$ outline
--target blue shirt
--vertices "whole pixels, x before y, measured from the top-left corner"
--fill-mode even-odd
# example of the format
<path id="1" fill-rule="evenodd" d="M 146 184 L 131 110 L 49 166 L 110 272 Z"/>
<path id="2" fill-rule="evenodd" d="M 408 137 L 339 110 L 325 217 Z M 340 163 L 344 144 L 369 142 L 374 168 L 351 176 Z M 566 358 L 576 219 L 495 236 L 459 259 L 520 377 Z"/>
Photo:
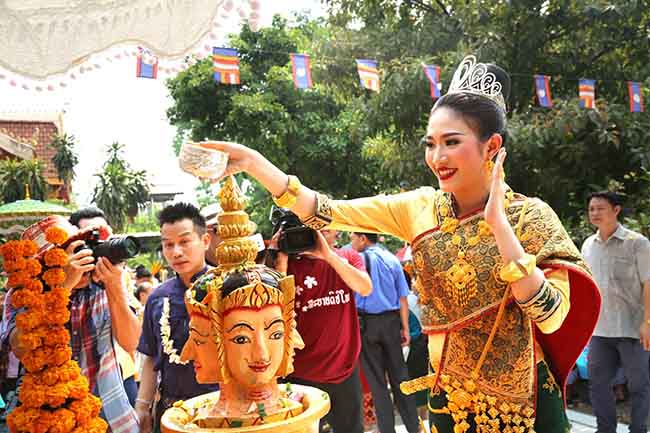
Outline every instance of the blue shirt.
<path id="1" fill-rule="evenodd" d="M 185 343 L 189 337 L 189 316 L 184 303 L 184 294 L 187 288 L 180 278 L 176 277 L 166 281 L 154 290 L 148 299 L 145 308 L 142 332 L 137 350 L 143 354 L 153 358 L 155 370 L 161 372 L 161 389 L 164 397 L 174 397 L 178 399 L 186 399 L 217 390 L 218 386 L 214 384 L 198 384 L 196 380 L 193 363 L 181 364 L 170 362 L 169 357 L 163 350 L 160 321 L 164 303 L 169 303 L 169 319 L 170 337 L 173 342 L 173 347 L 179 356 Z M 206 267 L 193 277 L 192 281 L 204 274 L 208 268 Z"/>
<path id="2" fill-rule="evenodd" d="M 355 297 L 357 308 L 360 312 L 375 314 L 391 311 L 395 311 L 400 309 L 400 298 L 408 295 L 409 289 L 408 284 L 405 278 L 402 267 L 397 257 L 387 250 L 376 244 L 365 249 L 361 254 L 366 261 L 368 270 L 371 277 L 373 290 L 369 296 L 362 296 L 355 293 Z"/>

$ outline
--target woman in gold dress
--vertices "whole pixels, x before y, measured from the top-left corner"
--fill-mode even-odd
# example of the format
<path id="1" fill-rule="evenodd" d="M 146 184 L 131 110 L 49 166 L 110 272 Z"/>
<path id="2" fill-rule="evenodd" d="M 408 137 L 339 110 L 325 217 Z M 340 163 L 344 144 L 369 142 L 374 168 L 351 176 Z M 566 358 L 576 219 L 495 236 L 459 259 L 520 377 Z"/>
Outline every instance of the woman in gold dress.
<path id="1" fill-rule="evenodd" d="M 412 244 L 417 293 L 422 306 L 423 331 L 428 334 L 431 374 L 402 384 L 405 393 L 430 388 L 429 406 L 432 431 L 461 433 L 468 432 L 566 432 L 570 429 L 563 401 L 564 380 L 593 331 L 600 304 L 599 293 L 578 251 L 552 209 L 543 201 L 513 192 L 505 182 L 502 167 L 506 154 L 506 104 L 510 86 L 509 75 L 496 65 L 477 63 L 473 56 L 466 57 L 457 69 L 447 94 L 438 100 L 431 112 L 425 139 L 425 161 L 439 181 L 439 190 L 426 186 L 410 192 L 350 200 L 332 200 L 301 185 L 297 178 L 285 174 L 256 151 L 234 143 L 215 142 L 206 146 L 229 153 L 230 159 L 226 173 L 246 171 L 268 188 L 278 206 L 290 208 L 310 227 L 391 234 Z"/>

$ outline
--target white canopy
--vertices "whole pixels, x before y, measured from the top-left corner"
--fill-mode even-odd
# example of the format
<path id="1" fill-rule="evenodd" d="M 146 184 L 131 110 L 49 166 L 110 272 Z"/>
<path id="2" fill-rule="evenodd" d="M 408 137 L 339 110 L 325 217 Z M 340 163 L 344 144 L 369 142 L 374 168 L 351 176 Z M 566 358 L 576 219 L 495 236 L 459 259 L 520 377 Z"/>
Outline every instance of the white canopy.
<path id="1" fill-rule="evenodd" d="M 101 52 L 114 45 L 132 42 L 149 49 L 153 55 L 165 58 L 182 58 L 215 27 L 230 19 L 249 19 L 253 25 L 259 17 L 257 11 L 261 0 L 21 0 L 2 0 L 0 7 L 0 66 L 16 74 L 33 79 L 44 79 L 55 74 L 64 73 L 87 60 L 92 54 Z M 231 18 L 231 11 L 237 12 Z"/>

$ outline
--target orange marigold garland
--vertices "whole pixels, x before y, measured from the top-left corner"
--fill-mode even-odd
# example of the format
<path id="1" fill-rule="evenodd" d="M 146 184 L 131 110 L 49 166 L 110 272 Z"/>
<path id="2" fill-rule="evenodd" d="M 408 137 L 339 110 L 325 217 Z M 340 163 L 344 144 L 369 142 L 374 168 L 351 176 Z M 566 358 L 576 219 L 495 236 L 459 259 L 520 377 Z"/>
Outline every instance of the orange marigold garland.
<path id="1" fill-rule="evenodd" d="M 13 288 L 11 302 L 14 307 L 25 309 L 16 316 L 16 326 L 21 332 L 19 339 L 21 346 L 27 350 L 21 360 L 27 371 L 19 391 L 20 406 L 16 407 L 7 417 L 7 424 L 11 433 L 105 433 L 108 427 L 107 423 L 99 417 L 101 401 L 90 393 L 88 381 L 81 373 L 79 366 L 71 358 L 70 335 L 64 325 L 71 319 L 68 304 L 71 291 L 62 287 L 66 277 L 63 268 L 67 263 L 68 255 L 60 246 L 67 240 L 67 232 L 54 226 L 45 232 L 46 240 L 57 246 L 48 250 L 41 257 L 36 257 L 38 246 L 32 241 L 9 241 L 0 247 L 4 270 L 9 273 L 8 286 Z"/>

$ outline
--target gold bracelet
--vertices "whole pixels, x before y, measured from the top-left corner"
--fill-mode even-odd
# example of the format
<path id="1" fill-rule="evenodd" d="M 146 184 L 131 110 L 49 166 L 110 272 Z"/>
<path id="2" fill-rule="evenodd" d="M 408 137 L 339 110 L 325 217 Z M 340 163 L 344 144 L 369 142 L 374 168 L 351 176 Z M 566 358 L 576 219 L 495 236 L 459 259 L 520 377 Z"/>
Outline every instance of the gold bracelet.
<path id="1" fill-rule="evenodd" d="M 279 207 L 289 209 L 293 207 L 296 203 L 298 198 L 298 194 L 302 185 L 297 177 L 289 174 L 287 188 L 285 192 L 279 196 L 273 198 L 274 203 Z"/>
<path id="2" fill-rule="evenodd" d="M 523 258 L 511 261 L 500 270 L 499 275 L 502 280 L 511 283 L 515 282 L 532 274 L 536 266 L 536 256 L 529 254 L 524 254 Z"/>

